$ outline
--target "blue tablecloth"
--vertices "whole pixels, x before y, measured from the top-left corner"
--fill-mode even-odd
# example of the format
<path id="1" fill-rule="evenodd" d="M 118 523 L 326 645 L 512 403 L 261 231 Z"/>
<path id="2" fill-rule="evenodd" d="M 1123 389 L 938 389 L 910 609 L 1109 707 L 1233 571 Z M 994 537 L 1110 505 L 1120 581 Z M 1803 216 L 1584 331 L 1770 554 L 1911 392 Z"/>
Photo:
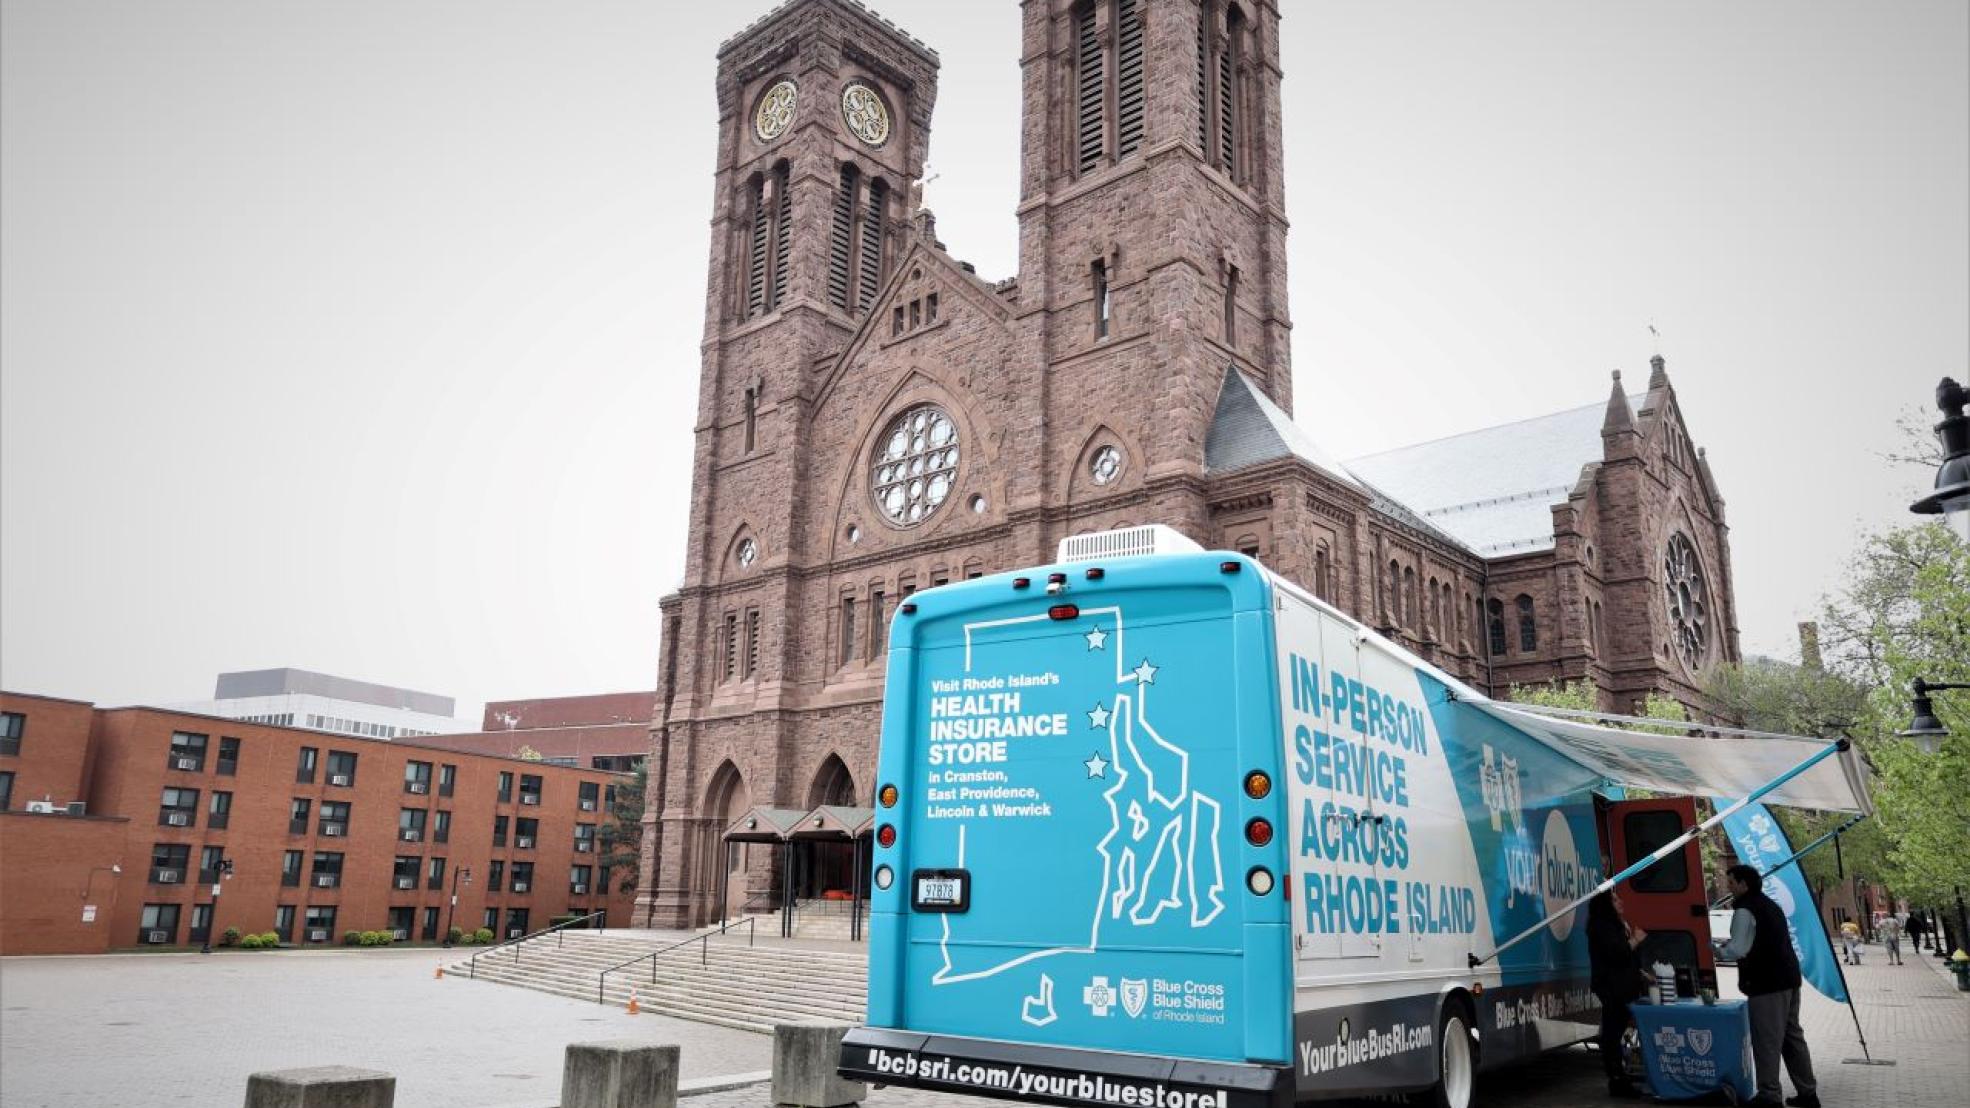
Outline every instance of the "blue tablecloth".
<path id="1" fill-rule="evenodd" d="M 1744 1000 L 1720 1000 L 1710 1006 L 1692 1000 L 1665 1005 L 1636 1004 L 1631 1008 L 1640 1038 L 1648 1082 L 1658 1098 L 1674 1100 L 1701 1097 L 1729 1088 L 1741 1102 L 1751 1100 L 1756 1090 L 1749 1038 L 1748 1007 Z"/>

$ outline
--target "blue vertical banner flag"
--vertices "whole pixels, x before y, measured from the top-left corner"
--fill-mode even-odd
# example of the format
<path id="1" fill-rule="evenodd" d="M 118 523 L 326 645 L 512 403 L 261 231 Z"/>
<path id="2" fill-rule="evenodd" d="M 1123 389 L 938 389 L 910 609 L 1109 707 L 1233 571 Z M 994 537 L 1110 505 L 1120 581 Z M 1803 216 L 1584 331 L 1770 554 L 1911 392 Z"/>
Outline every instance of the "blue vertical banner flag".
<path id="1" fill-rule="evenodd" d="M 1789 865 L 1775 872 L 1771 870 L 1792 858 L 1792 848 L 1778 820 L 1760 803 L 1753 802 L 1722 821 L 1740 861 L 1766 874 L 1763 890 L 1785 914 L 1792 943 L 1805 979 L 1822 994 L 1840 1003 L 1850 1002 L 1844 979 L 1816 903 L 1798 865 Z M 1723 798 L 1712 799 L 1719 812 L 1728 808 L 1734 801 Z"/>

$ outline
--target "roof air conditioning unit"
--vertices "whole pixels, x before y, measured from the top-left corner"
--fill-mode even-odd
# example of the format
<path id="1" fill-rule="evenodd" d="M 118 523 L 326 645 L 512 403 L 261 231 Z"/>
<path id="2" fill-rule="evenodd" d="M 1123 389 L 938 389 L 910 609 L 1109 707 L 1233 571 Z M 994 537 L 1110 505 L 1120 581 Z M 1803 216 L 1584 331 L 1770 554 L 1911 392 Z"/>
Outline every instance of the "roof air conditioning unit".
<path id="1" fill-rule="evenodd" d="M 199 768 L 197 759 L 190 757 L 178 757 L 175 761 L 175 768 L 182 770 L 196 770 Z"/>
<path id="2" fill-rule="evenodd" d="M 172 812 L 167 815 L 167 824 L 173 826 L 188 826 L 190 817 L 186 812 Z"/>
<path id="3" fill-rule="evenodd" d="M 414 781 L 409 783 L 408 792 L 415 794 L 426 794 L 429 787 L 427 783 L 419 781 Z"/>
<path id="4" fill-rule="evenodd" d="M 327 888 L 334 887 L 336 882 L 336 875 L 328 874 L 317 874 L 315 880 L 316 887 Z"/>
<path id="5" fill-rule="evenodd" d="M 162 930 L 152 930 L 147 933 L 147 942 L 151 944 L 163 944 L 169 941 L 169 932 Z"/>
<path id="6" fill-rule="evenodd" d="M 328 936 L 328 932 L 322 929 L 308 930 L 308 941 L 315 942 L 323 942 L 327 940 Z"/>
<path id="7" fill-rule="evenodd" d="M 343 774 L 330 775 L 329 781 L 330 785 L 347 787 L 350 783 L 350 779 L 349 775 Z"/>
<path id="8" fill-rule="evenodd" d="M 26 811 L 30 813 L 51 814 L 55 813 L 55 805 L 50 801 L 43 800 L 41 801 L 29 801 L 26 806 Z"/>
<path id="9" fill-rule="evenodd" d="M 1079 562 L 1102 558 L 1114 558 L 1161 554 L 1202 552 L 1203 547 L 1172 528 L 1158 523 L 1090 534 L 1070 536 L 1061 540 L 1057 552 L 1057 562 Z"/>
<path id="10" fill-rule="evenodd" d="M 574 884 L 571 890 L 574 895 L 585 895 L 588 890 L 588 886 L 584 884 Z"/>

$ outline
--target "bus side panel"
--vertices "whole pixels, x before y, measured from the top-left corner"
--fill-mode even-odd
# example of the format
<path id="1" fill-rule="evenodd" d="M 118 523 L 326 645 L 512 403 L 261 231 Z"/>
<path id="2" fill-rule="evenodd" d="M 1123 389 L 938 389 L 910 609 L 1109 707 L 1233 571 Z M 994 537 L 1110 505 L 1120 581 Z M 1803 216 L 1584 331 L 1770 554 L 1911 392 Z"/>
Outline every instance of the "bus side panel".
<path id="1" fill-rule="evenodd" d="M 1483 885 L 1481 901 L 1492 941 L 1475 944 L 1474 953 L 1482 958 L 1592 888 L 1603 876 L 1595 793 L 1602 780 L 1590 770 L 1554 752 L 1501 721 L 1454 700 L 1443 682 L 1419 670 L 1418 675 L 1458 791 Z M 1590 1036 L 1600 1008 L 1589 987 L 1590 973 L 1583 909 L 1560 917 L 1496 958 L 1497 985 L 1488 986 L 1475 1011 L 1483 1043 L 1482 1064 L 1488 1069 Z"/>
<path id="2" fill-rule="evenodd" d="M 1234 618 L 1233 710 L 1235 714 L 1240 772 L 1263 771 L 1272 783 L 1271 795 L 1259 800 L 1238 793 L 1239 813 L 1230 821 L 1241 845 L 1241 857 L 1226 881 L 1243 903 L 1244 938 L 1243 943 L 1245 1057 L 1249 1060 L 1283 1062 L 1291 1056 L 1289 911 L 1282 880 L 1288 867 L 1281 867 L 1282 843 L 1291 838 L 1290 821 L 1285 818 L 1285 768 L 1279 741 L 1278 692 L 1275 678 L 1276 620 L 1272 609 L 1238 613 Z M 1274 829 L 1274 841 L 1264 848 L 1252 846 L 1241 832 L 1248 821 L 1263 817 Z M 1248 894 L 1248 874 L 1261 868 L 1274 876 L 1274 891 L 1263 897 Z"/>
<path id="3" fill-rule="evenodd" d="M 877 782 L 896 786 L 900 793 L 896 808 L 876 807 L 876 825 L 893 824 L 921 798 L 912 796 L 914 774 L 910 774 L 908 728 L 915 711 L 918 661 L 907 635 L 897 634 L 893 621 L 887 640 L 889 645 Z M 902 914 L 908 911 L 907 880 L 895 877 L 893 864 L 890 888 L 872 885 L 870 894 L 869 967 L 867 978 L 867 1020 L 872 1027 L 902 1028 L 905 948 Z"/>

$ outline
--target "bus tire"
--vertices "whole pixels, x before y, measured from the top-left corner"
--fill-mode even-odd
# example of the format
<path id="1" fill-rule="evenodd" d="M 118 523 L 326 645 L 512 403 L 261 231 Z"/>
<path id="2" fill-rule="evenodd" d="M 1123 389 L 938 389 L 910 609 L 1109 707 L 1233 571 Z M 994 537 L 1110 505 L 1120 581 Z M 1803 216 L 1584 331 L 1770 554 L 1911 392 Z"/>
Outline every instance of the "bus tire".
<path id="1" fill-rule="evenodd" d="M 1473 1100 L 1478 1053 L 1473 1014 L 1468 1003 L 1459 996 L 1445 1001 L 1438 1023 L 1437 1047 L 1438 1079 L 1431 1091 L 1429 1101 L 1435 1108 L 1469 1108 Z"/>

